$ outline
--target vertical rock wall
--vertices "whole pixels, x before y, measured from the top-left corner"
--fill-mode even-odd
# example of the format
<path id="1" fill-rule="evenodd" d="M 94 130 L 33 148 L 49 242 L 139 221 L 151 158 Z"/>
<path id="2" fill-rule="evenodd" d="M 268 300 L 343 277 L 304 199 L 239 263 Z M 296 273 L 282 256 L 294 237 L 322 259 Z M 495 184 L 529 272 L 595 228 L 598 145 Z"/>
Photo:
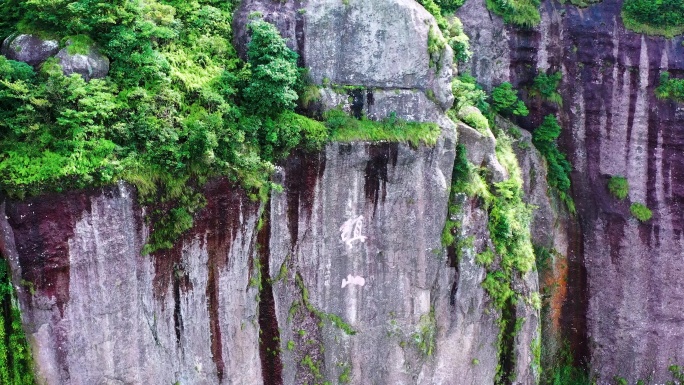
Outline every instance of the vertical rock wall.
<path id="1" fill-rule="evenodd" d="M 568 254 L 567 299 L 562 307 L 565 332 L 580 359 L 586 357 L 601 381 L 607 381 L 616 375 L 632 380 L 651 378 L 658 383 L 666 380 L 668 364 L 684 362 L 684 322 L 682 318 L 684 289 L 678 276 L 683 267 L 682 219 L 683 145 L 684 110 L 681 104 L 656 99 L 654 94 L 661 70 L 677 75 L 684 73 L 684 53 L 681 36 L 674 39 L 644 36 L 625 30 L 620 16 L 621 0 L 607 0 L 584 9 L 551 1 L 542 3 L 542 23 L 535 29 L 496 27 L 487 12 L 473 13 L 469 9 L 484 7 L 484 0 L 469 0 L 459 14 L 476 45 L 477 37 L 488 33 L 508 35 L 509 49 L 501 51 L 501 43 L 494 42 L 487 48 L 477 47 L 470 69 L 485 85 L 509 80 L 525 94 L 537 68 L 563 72 L 561 92 L 564 102 L 561 109 L 533 100 L 531 116 L 518 122 L 526 128 L 534 129 L 546 113 L 558 112 L 565 131 L 561 137 L 562 147 L 567 151 L 575 169 L 572 175 L 574 197 L 578 210 L 578 224 L 568 227 Z M 622 175 L 629 179 L 630 189 L 628 200 L 621 202 L 612 197 L 606 187 L 609 176 Z M 630 215 L 629 205 L 634 202 L 644 203 L 654 211 L 653 219 L 642 224 Z M 508 63 L 508 70 L 494 71 L 479 63 Z M 493 23 L 496 29 L 487 31 Z"/>
<path id="2" fill-rule="evenodd" d="M 474 262 L 474 252 L 461 260 L 449 260 L 440 241 L 446 213 L 454 143 L 447 139 L 434 148 L 411 149 L 404 144 L 330 144 L 322 155 L 296 156 L 289 159 L 282 172 L 285 192 L 273 197 L 271 205 L 271 277 L 279 277 L 274 285 L 284 367 L 284 383 L 289 384 L 328 380 L 334 382 L 344 377 L 354 384 L 479 384 L 492 382 L 498 362 L 496 342 L 498 332 L 497 315 L 480 285 L 486 271 Z M 484 240 L 488 239 L 486 213 L 469 207 L 463 219 L 464 228 L 476 227 L 471 231 Z"/>
<path id="3" fill-rule="evenodd" d="M 25 330 L 33 350 L 39 381 L 54 384 L 258 384 L 262 380 L 258 348 L 257 287 L 250 286 L 255 238 L 254 230 L 259 213 L 258 206 L 227 183 L 218 180 L 207 187 L 208 204 L 196 220 L 197 225 L 173 250 L 152 256 L 140 254 L 147 232 L 132 189 L 125 185 L 97 190 L 47 196 L 20 202 L 7 202 L 2 205 L 0 252 L 10 260 L 15 284 L 18 289 Z"/>

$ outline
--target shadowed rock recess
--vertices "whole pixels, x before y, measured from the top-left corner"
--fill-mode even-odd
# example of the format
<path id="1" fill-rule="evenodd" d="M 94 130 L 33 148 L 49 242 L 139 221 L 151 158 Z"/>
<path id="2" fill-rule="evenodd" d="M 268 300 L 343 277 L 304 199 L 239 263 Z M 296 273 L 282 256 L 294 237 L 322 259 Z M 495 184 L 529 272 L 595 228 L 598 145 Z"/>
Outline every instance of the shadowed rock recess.
<path id="1" fill-rule="evenodd" d="M 563 98 L 562 108 L 529 97 L 530 116 L 517 122 L 527 129 L 536 128 L 547 113 L 557 113 L 564 130 L 560 140 L 574 167 L 572 175 L 573 193 L 578 213 L 576 221 L 566 222 L 565 243 L 559 252 L 567 256 L 567 263 L 556 264 L 554 274 L 567 274 L 565 278 L 546 282 L 561 285 L 557 295 L 566 295 L 564 302 L 552 301 L 553 319 L 549 322 L 570 342 L 577 359 L 588 364 L 601 383 L 608 383 L 616 375 L 634 383 L 640 379 L 661 383 L 672 379 L 667 372 L 668 365 L 684 362 L 684 287 L 680 278 L 684 253 L 683 226 L 684 115 L 681 104 L 655 98 L 661 70 L 679 76 L 684 74 L 683 36 L 668 39 L 641 35 L 625 30 L 621 16 L 622 0 L 607 0 L 584 9 L 551 1 L 542 2 L 542 20 L 538 28 L 526 29 L 504 26 L 500 19 L 487 14 L 484 0 L 469 0 L 457 13 L 471 38 L 474 54 L 468 68 L 479 81 L 489 87 L 508 80 L 525 93 L 537 71 L 561 71 L 564 77 L 559 91 Z M 630 185 L 628 198 L 623 201 L 616 200 L 607 189 L 608 179 L 614 175 L 626 176 Z M 642 224 L 630 214 L 629 204 L 640 201 L 653 210 L 653 218 Z"/>

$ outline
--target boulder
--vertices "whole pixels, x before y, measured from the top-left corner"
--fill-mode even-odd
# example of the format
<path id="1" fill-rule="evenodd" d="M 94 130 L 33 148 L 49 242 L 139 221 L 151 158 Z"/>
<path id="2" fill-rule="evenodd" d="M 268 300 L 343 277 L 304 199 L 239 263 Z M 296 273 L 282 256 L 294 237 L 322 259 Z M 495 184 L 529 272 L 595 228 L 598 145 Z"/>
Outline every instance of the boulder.
<path id="1" fill-rule="evenodd" d="M 59 43 L 55 40 L 46 40 L 34 35 L 26 34 L 20 34 L 18 35 L 12 35 L 5 39 L 0 50 L 0 53 L 10 60 L 20 61 L 36 67 L 55 54 L 59 49 Z"/>
<path id="2" fill-rule="evenodd" d="M 74 73 L 80 74 L 86 81 L 106 77 L 109 71 L 109 59 L 103 55 L 94 47 L 89 47 L 87 54 L 78 53 L 70 54 L 67 46 L 59 51 L 56 56 L 58 59 L 64 74 L 68 76 Z"/>

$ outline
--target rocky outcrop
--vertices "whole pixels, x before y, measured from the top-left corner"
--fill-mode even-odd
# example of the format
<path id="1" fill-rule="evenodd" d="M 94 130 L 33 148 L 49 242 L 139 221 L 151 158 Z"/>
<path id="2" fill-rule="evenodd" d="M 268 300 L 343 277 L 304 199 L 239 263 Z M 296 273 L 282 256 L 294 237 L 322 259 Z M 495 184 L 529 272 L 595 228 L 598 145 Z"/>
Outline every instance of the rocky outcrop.
<path id="1" fill-rule="evenodd" d="M 50 384 L 174 384 L 259 384 L 261 379 L 257 301 L 258 285 L 250 285 L 250 279 L 258 274 L 253 270 L 256 238 L 255 229 L 260 207 L 225 181 L 215 181 L 206 188 L 208 205 L 199 215 L 196 226 L 170 251 L 152 256 L 140 254 L 149 230 L 142 221 L 143 209 L 137 205 L 134 190 L 123 184 L 102 190 L 82 191 L 31 199 L 23 202 L 7 202 L 2 205 L 0 251 L 11 263 L 14 283 L 18 290 L 25 330 L 32 347 L 39 382 Z"/>
<path id="2" fill-rule="evenodd" d="M 422 6 L 412 0 L 351 0 L 347 1 L 321 0 L 306 2 L 274 2 L 267 0 L 248 0 L 241 3 L 234 19 L 237 46 L 244 54 L 248 36 L 246 26 L 255 12 L 276 25 L 289 43 L 301 56 L 301 64 L 308 68 L 311 80 L 318 85 L 362 86 L 369 89 L 392 90 L 417 90 L 433 99 L 446 111 L 453 102 L 451 87 L 453 53 L 447 44 L 437 53 L 431 55 L 428 51 L 428 40 L 443 38 L 434 19 Z"/>
<path id="3" fill-rule="evenodd" d="M 477 245 L 459 260 L 448 257 L 440 241 L 445 219 L 454 142 L 444 138 L 437 147 L 414 150 L 399 144 L 332 144 L 320 155 L 291 157 L 280 174 L 286 191 L 273 197 L 271 207 L 270 276 L 278 278 L 274 286 L 281 344 L 284 383 L 290 384 L 346 378 L 353 384 L 479 384 L 492 382 L 498 366 L 498 315 L 481 285 L 487 271 L 474 261 Z M 469 201 L 461 219 L 463 231 L 482 242 L 489 240 L 486 213 L 475 201 Z"/>
<path id="4" fill-rule="evenodd" d="M 10 60 L 14 60 L 24 62 L 32 66 L 36 67 L 41 64 L 50 57 L 56 54 L 59 49 L 59 44 L 56 40 L 43 39 L 37 36 L 28 34 L 19 34 L 7 37 L 4 41 L 0 53 Z"/>
<path id="5" fill-rule="evenodd" d="M 681 269 L 682 243 L 682 165 L 684 161 L 680 128 L 684 123 L 681 105 L 654 97 L 660 72 L 666 70 L 675 75 L 684 74 L 684 55 L 681 50 L 682 36 L 671 40 L 640 35 L 625 30 L 620 16 L 621 0 L 607 0 L 584 9 L 552 1 L 542 3 L 542 23 L 535 29 L 499 28 L 494 32 L 509 36 L 507 48 L 495 41 L 488 47 L 478 47 L 478 36 L 485 36 L 492 22 L 487 14 L 468 13 L 468 9 L 484 8 L 484 0 L 469 0 L 459 14 L 475 48 L 471 69 L 476 77 L 486 84 L 509 80 L 525 93 L 537 70 L 563 71 L 563 106 L 559 108 L 537 99 L 530 99 L 531 115 L 518 121 L 525 128 L 533 130 L 547 113 L 557 112 L 565 130 L 560 139 L 574 166 L 572 177 L 574 198 L 578 211 L 577 224 L 569 224 L 567 233 L 568 251 L 566 299 L 563 303 L 561 322 L 565 337 L 569 339 L 579 361 L 586 360 L 602 384 L 619 375 L 632 382 L 647 378 L 659 384 L 671 378 L 666 369 L 672 363 L 684 363 L 684 327 L 682 297 L 684 293 L 676 272 Z M 619 201 L 610 195 L 606 187 L 609 176 L 626 175 L 631 186 L 627 201 Z M 654 211 L 653 219 L 643 224 L 631 216 L 628 205 L 633 202 L 643 202 Z M 500 63 L 508 69 L 495 70 L 480 63 Z"/>
<path id="6" fill-rule="evenodd" d="M 56 56 L 64 74 L 68 76 L 75 73 L 81 75 L 84 80 L 88 81 L 92 79 L 98 79 L 106 77 L 109 71 L 109 59 L 103 55 L 94 47 L 89 47 L 87 53 L 69 53 L 69 43 L 67 46 L 59 51 Z"/>

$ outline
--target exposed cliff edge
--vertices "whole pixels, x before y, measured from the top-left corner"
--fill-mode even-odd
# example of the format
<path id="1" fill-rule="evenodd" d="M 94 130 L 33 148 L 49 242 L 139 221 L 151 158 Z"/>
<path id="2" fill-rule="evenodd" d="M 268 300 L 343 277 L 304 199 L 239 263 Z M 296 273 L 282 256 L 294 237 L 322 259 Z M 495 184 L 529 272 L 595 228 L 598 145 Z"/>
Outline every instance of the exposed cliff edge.
<path id="1" fill-rule="evenodd" d="M 558 282 L 566 297 L 556 320 L 574 349 L 577 359 L 589 365 L 602 384 L 616 376 L 623 377 L 632 383 L 642 378 L 660 383 L 672 378 L 667 372 L 668 365 L 684 361 L 682 302 L 683 290 L 677 272 L 681 271 L 682 241 L 682 151 L 681 128 L 684 122 L 681 105 L 656 98 L 654 93 L 661 70 L 680 75 L 684 69 L 684 55 L 681 36 L 673 39 L 645 36 L 625 30 L 620 13 L 622 1 L 607 0 L 584 9 L 552 1 L 542 2 L 542 23 L 536 28 L 524 29 L 505 26 L 499 18 L 488 15 L 484 0 L 469 0 L 458 12 L 471 39 L 474 53 L 469 70 L 487 87 L 509 80 L 525 93 L 538 71 L 562 71 L 563 81 L 560 90 L 564 104 L 559 108 L 534 98 L 528 99 L 534 107 L 529 118 L 518 122 L 529 130 L 537 127 L 546 113 L 557 112 L 566 131 L 560 138 L 573 163 L 573 193 L 578 211 L 577 222 L 566 227 L 567 250 L 557 250 L 568 257 L 565 277 Z M 627 177 L 630 186 L 628 199 L 622 202 L 610 195 L 607 188 L 608 178 L 618 175 Z M 642 224 L 630 214 L 629 203 L 645 203 L 655 213 L 650 221 Z"/>

